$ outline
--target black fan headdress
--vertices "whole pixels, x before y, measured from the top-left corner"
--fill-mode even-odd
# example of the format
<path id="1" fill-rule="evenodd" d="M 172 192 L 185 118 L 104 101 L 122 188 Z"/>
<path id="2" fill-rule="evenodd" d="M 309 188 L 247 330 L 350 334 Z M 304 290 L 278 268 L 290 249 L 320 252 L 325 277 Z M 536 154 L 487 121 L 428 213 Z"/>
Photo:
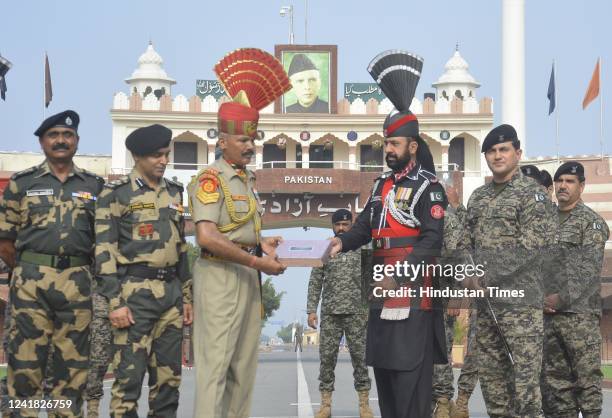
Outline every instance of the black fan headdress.
<path id="1" fill-rule="evenodd" d="M 395 108 L 386 118 L 383 127 L 384 137 L 398 136 L 414 138 L 419 144 L 417 158 L 423 169 L 436 173 L 432 156 L 428 146 L 419 134 L 419 126 L 417 118 L 409 109 L 415 94 L 423 66 L 423 57 L 401 50 L 387 50 L 377 55 L 369 64 L 368 71 L 372 77 Z"/>

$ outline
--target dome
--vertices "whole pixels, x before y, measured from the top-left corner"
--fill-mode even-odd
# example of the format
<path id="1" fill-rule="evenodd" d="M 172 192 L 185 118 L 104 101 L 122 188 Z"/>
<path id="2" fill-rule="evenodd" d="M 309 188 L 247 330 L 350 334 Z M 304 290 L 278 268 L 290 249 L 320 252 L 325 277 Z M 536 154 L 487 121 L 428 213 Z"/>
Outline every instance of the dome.
<path id="1" fill-rule="evenodd" d="M 437 87 L 443 85 L 453 84 L 468 85 L 472 87 L 479 87 L 480 85 L 469 72 L 469 65 L 461 55 L 457 47 L 453 56 L 449 59 L 445 65 L 445 71 L 436 82 L 432 84 L 433 87 Z"/>
<path id="2" fill-rule="evenodd" d="M 155 50 L 151 42 L 150 41 L 147 50 L 138 58 L 138 67 L 133 72 L 130 78 L 124 80 L 129 84 L 141 80 L 149 80 L 162 81 L 171 84 L 175 84 L 177 82 L 168 76 L 166 72 L 163 68 L 163 59 Z"/>

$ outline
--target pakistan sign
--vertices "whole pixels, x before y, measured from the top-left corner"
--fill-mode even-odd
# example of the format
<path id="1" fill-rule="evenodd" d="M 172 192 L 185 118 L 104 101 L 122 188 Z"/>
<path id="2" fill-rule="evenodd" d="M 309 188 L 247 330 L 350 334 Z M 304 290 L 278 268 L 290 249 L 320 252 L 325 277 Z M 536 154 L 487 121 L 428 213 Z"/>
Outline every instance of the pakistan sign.
<path id="1" fill-rule="evenodd" d="M 227 95 L 222 85 L 216 80 L 196 80 L 196 95 L 201 98 L 212 95 L 216 100 L 225 95 Z"/>

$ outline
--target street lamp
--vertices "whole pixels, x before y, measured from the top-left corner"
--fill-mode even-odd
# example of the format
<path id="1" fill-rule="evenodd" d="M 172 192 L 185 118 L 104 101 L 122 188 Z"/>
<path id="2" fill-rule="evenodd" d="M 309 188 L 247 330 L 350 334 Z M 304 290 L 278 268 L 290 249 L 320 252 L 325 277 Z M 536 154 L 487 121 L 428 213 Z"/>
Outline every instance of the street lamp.
<path id="1" fill-rule="evenodd" d="M 288 14 L 289 15 L 290 23 L 290 25 L 289 44 L 294 44 L 294 40 L 293 21 L 293 6 L 291 5 L 289 6 L 285 6 L 281 7 L 280 12 L 280 16 L 284 17 Z"/>

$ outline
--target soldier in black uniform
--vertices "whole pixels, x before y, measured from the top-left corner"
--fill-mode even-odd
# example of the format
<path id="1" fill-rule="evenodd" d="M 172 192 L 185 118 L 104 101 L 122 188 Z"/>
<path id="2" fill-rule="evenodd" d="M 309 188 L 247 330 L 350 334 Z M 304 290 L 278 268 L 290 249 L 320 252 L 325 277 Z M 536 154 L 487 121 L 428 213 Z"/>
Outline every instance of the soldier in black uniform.
<path id="1" fill-rule="evenodd" d="M 444 213 L 447 202 L 444 190 L 437 181 L 432 157 L 427 145 L 419 135 L 418 120 L 409 110 L 422 65 L 422 59 L 400 51 L 389 51 L 379 55 L 370 65 L 370 72 L 397 110 L 387 117 L 384 124 L 386 163 L 392 170 L 381 175 L 375 182 L 371 197 L 351 230 L 333 240 L 332 254 L 353 250 L 371 241 L 374 249 L 374 265 L 387 265 L 405 261 L 410 265 L 433 264 L 442 246 Z M 443 318 L 439 303 L 427 294 L 421 295 L 419 290 L 434 287 L 433 278 L 426 273 L 411 277 L 397 275 L 384 277 L 373 289 L 373 296 L 385 296 L 384 290 L 402 290 L 400 297 L 376 298 L 370 307 L 367 335 L 366 363 L 373 367 L 377 384 L 380 410 L 383 418 L 417 418 L 430 416 L 433 364 L 447 362 Z M 391 66 L 401 69 L 394 71 L 384 71 Z"/>

